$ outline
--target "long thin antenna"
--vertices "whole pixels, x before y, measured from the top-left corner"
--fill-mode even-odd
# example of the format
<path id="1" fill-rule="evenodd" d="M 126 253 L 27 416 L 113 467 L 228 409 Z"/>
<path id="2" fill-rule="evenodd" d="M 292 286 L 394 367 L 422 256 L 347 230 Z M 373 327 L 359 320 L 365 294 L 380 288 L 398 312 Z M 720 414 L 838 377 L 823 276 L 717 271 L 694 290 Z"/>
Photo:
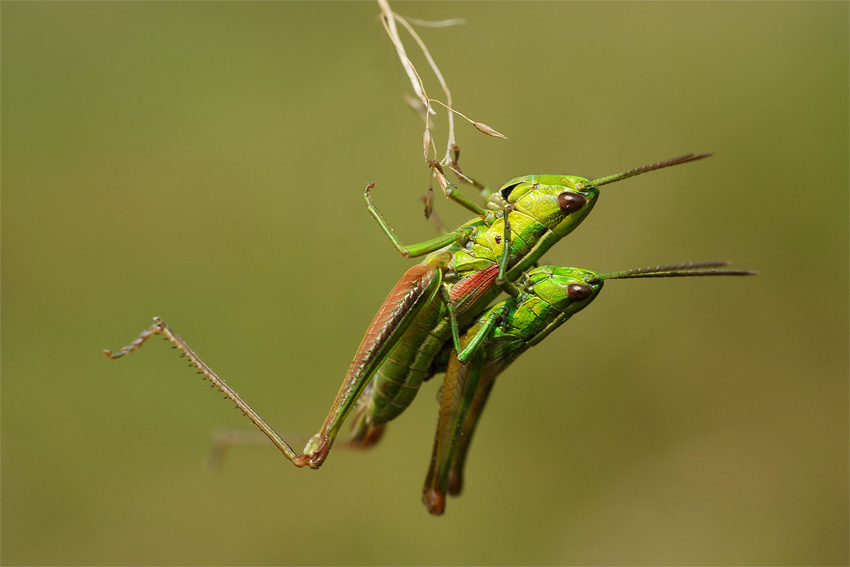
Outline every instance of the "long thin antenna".
<path id="1" fill-rule="evenodd" d="M 628 171 L 617 174 L 604 177 L 589 182 L 583 185 L 597 187 L 602 185 L 611 183 L 648 172 L 668 167 L 698 160 L 713 155 L 712 153 L 692 154 L 689 154 L 632 169 Z"/>
<path id="2" fill-rule="evenodd" d="M 728 261 L 702 261 L 676 264 L 662 265 L 600 274 L 595 277 L 591 276 L 587 279 L 589 283 L 612 279 L 625 279 L 659 277 L 719 276 L 744 276 L 757 275 L 757 271 L 729 269 L 716 269 L 719 267 L 729 265 Z"/>

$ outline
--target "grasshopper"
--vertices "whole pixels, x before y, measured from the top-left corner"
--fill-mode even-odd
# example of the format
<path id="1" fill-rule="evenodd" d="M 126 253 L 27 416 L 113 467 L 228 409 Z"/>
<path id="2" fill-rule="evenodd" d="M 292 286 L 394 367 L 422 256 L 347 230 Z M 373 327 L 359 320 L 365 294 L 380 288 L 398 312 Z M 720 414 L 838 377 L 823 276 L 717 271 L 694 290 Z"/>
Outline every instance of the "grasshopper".
<path id="1" fill-rule="evenodd" d="M 376 377 L 367 409 L 359 412 L 353 442 L 365 446 L 378 439 L 385 423 L 399 415 L 414 397 L 422 381 L 430 375 L 433 360 L 448 341 L 460 352 L 459 329 L 479 315 L 503 289 L 513 296 L 520 293 L 513 282 L 536 263 L 550 247 L 574 230 L 586 217 L 596 203 L 600 186 L 651 171 L 700 159 L 711 154 L 690 154 L 594 180 L 568 175 L 530 175 L 511 180 L 491 195 L 485 208 L 467 199 L 437 171 L 447 197 L 477 216 L 446 235 L 410 246 L 402 246 L 374 205 L 370 193 L 375 184 L 367 185 L 364 196 L 368 211 L 404 258 L 427 256 L 423 262 L 410 268 L 388 295 L 367 330 L 322 427 L 299 454 L 195 354 L 185 341 L 160 319 L 119 352 L 103 351 L 111 360 L 137 350 L 151 335 L 163 335 L 262 431 L 293 465 L 317 469 L 323 464 L 343 422 L 358 402 L 370 381 Z"/>
<path id="2" fill-rule="evenodd" d="M 441 397 L 440 415 L 429 469 L 423 490 L 423 501 L 431 514 L 438 515 L 444 512 L 446 493 L 459 496 L 463 482 L 463 469 L 470 441 L 496 378 L 517 358 L 591 303 L 598 295 L 606 280 L 651 277 L 755 275 L 753 271 L 715 269 L 729 262 L 700 262 L 637 269 L 603 274 L 572 267 L 541 266 L 526 273 L 518 283 L 519 294 L 497 304 L 477 319 L 460 339 L 461 351 L 450 350 Z"/>

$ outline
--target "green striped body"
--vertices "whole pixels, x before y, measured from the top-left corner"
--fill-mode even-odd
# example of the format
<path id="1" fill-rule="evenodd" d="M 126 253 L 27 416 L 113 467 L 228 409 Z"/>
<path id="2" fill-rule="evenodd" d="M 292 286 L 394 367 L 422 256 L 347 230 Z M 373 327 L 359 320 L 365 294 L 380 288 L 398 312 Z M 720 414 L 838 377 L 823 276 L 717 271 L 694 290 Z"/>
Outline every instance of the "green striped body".
<path id="1" fill-rule="evenodd" d="M 601 279 L 587 284 L 587 276 L 598 276 L 595 272 L 573 268 L 543 266 L 529 271 L 519 284 L 523 293 L 497 304 L 477 319 L 460 340 L 464 348 L 481 333 L 488 333 L 480 347 L 466 360 L 461 362 L 449 343 L 445 347 L 449 353 L 437 432 L 429 471 L 426 479 L 423 499 L 431 514 L 441 514 L 445 507 L 445 493 L 459 494 L 462 483 L 462 469 L 471 437 L 496 377 L 521 355 L 593 301 L 603 286 Z M 487 332 L 488 324 L 497 314 L 500 320 L 497 325 Z"/>
<path id="2" fill-rule="evenodd" d="M 552 245 L 575 228 L 594 206 L 598 192 L 594 187 L 583 188 L 581 193 L 587 204 L 578 211 L 565 212 L 558 202 L 559 195 L 574 188 L 576 184 L 587 180 L 572 176 L 534 175 L 513 179 L 491 197 L 488 208 L 494 212 L 485 219 L 476 219 L 460 227 L 474 229 L 472 240 L 465 245 L 453 244 L 428 256 L 424 262 L 433 264 L 436 257 L 449 253 L 451 258 L 444 265 L 444 281 L 452 286 L 452 300 L 459 325 L 465 326 L 484 310 L 502 291 L 495 283 L 499 264 L 504 248 L 504 218 L 500 213 L 508 203 L 514 207 L 509 216 L 511 235 L 508 268 L 531 265 Z M 413 400 L 422 382 L 433 374 L 431 370 L 434 359 L 445 345 L 451 345 L 451 330 L 445 305 L 438 295 L 419 316 L 374 374 L 372 387 L 366 390 L 368 397 L 368 411 L 359 413 L 367 422 L 354 426 L 362 431 L 363 425 L 381 425 L 398 416 Z"/>
<path id="3" fill-rule="evenodd" d="M 478 320 L 468 332 L 474 334 L 488 314 L 496 309 L 506 311 L 503 321 L 484 344 L 483 351 L 487 366 L 498 367 L 500 372 L 528 349 L 541 341 L 573 315 L 587 306 L 597 295 L 603 285 L 603 281 L 587 284 L 584 276 L 597 273 L 577 268 L 542 266 L 528 272 L 524 284 L 527 291 L 516 298 L 510 298 L 495 306 Z M 591 294 L 581 299 L 571 297 L 569 289 L 571 285 L 587 286 L 592 290 Z"/>

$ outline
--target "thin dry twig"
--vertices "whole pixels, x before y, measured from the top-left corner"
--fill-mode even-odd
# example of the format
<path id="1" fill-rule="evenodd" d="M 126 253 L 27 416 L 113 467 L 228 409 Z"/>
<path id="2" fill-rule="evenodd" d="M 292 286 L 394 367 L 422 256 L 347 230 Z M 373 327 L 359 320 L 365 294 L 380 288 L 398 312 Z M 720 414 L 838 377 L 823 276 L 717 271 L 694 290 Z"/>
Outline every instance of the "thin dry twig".
<path id="1" fill-rule="evenodd" d="M 381 11 L 381 21 L 386 32 L 396 49 L 399 59 L 412 87 L 415 98 L 407 97 L 406 102 L 423 115 L 425 126 L 423 134 L 423 155 L 425 160 L 434 167 L 433 173 L 443 187 L 445 179 L 440 179 L 441 175 L 438 165 L 448 167 L 463 181 L 483 189 L 482 185 L 461 172 L 457 162 L 459 151 L 455 136 L 454 119 L 455 114 L 466 120 L 481 132 L 487 135 L 506 139 L 506 137 L 488 125 L 473 120 L 453 108 L 451 92 L 440 70 L 420 36 L 412 27 L 411 23 L 431 27 L 445 27 L 465 22 L 459 19 L 430 22 L 403 17 L 392 11 L 387 0 L 378 0 Z M 399 35 L 399 25 L 405 29 L 415 41 L 428 62 L 445 95 L 446 103 L 433 98 L 428 95 L 422 78 L 409 58 Z M 447 110 L 448 124 L 448 137 L 445 156 L 439 162 L 434 160 L 429 157 L 433 144 L 430 119 L 435 113 L 434 104 L 442 106 Z"/>

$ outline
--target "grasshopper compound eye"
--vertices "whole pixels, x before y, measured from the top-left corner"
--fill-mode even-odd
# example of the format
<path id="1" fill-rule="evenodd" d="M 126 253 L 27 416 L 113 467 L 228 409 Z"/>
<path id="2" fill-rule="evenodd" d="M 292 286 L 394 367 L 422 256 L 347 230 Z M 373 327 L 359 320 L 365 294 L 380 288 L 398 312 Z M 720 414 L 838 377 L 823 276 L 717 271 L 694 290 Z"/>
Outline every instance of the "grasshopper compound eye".
<path id="1" fill-rule="evenodd" d="M 591 286 L 582 284 L 570 284 L 567 289 L 569 299 L 575 302 L 584 300 L 593 295 L 594 291 Z"/>
<path id="2" fill-rule="evenodd" d="M 559 206 L 564 213 L 567 214 L 580 210 L 587 204 L 587 199 L 581 194 L 570 192 L 565 192 L 558 195 L 558 202 Z"/>

